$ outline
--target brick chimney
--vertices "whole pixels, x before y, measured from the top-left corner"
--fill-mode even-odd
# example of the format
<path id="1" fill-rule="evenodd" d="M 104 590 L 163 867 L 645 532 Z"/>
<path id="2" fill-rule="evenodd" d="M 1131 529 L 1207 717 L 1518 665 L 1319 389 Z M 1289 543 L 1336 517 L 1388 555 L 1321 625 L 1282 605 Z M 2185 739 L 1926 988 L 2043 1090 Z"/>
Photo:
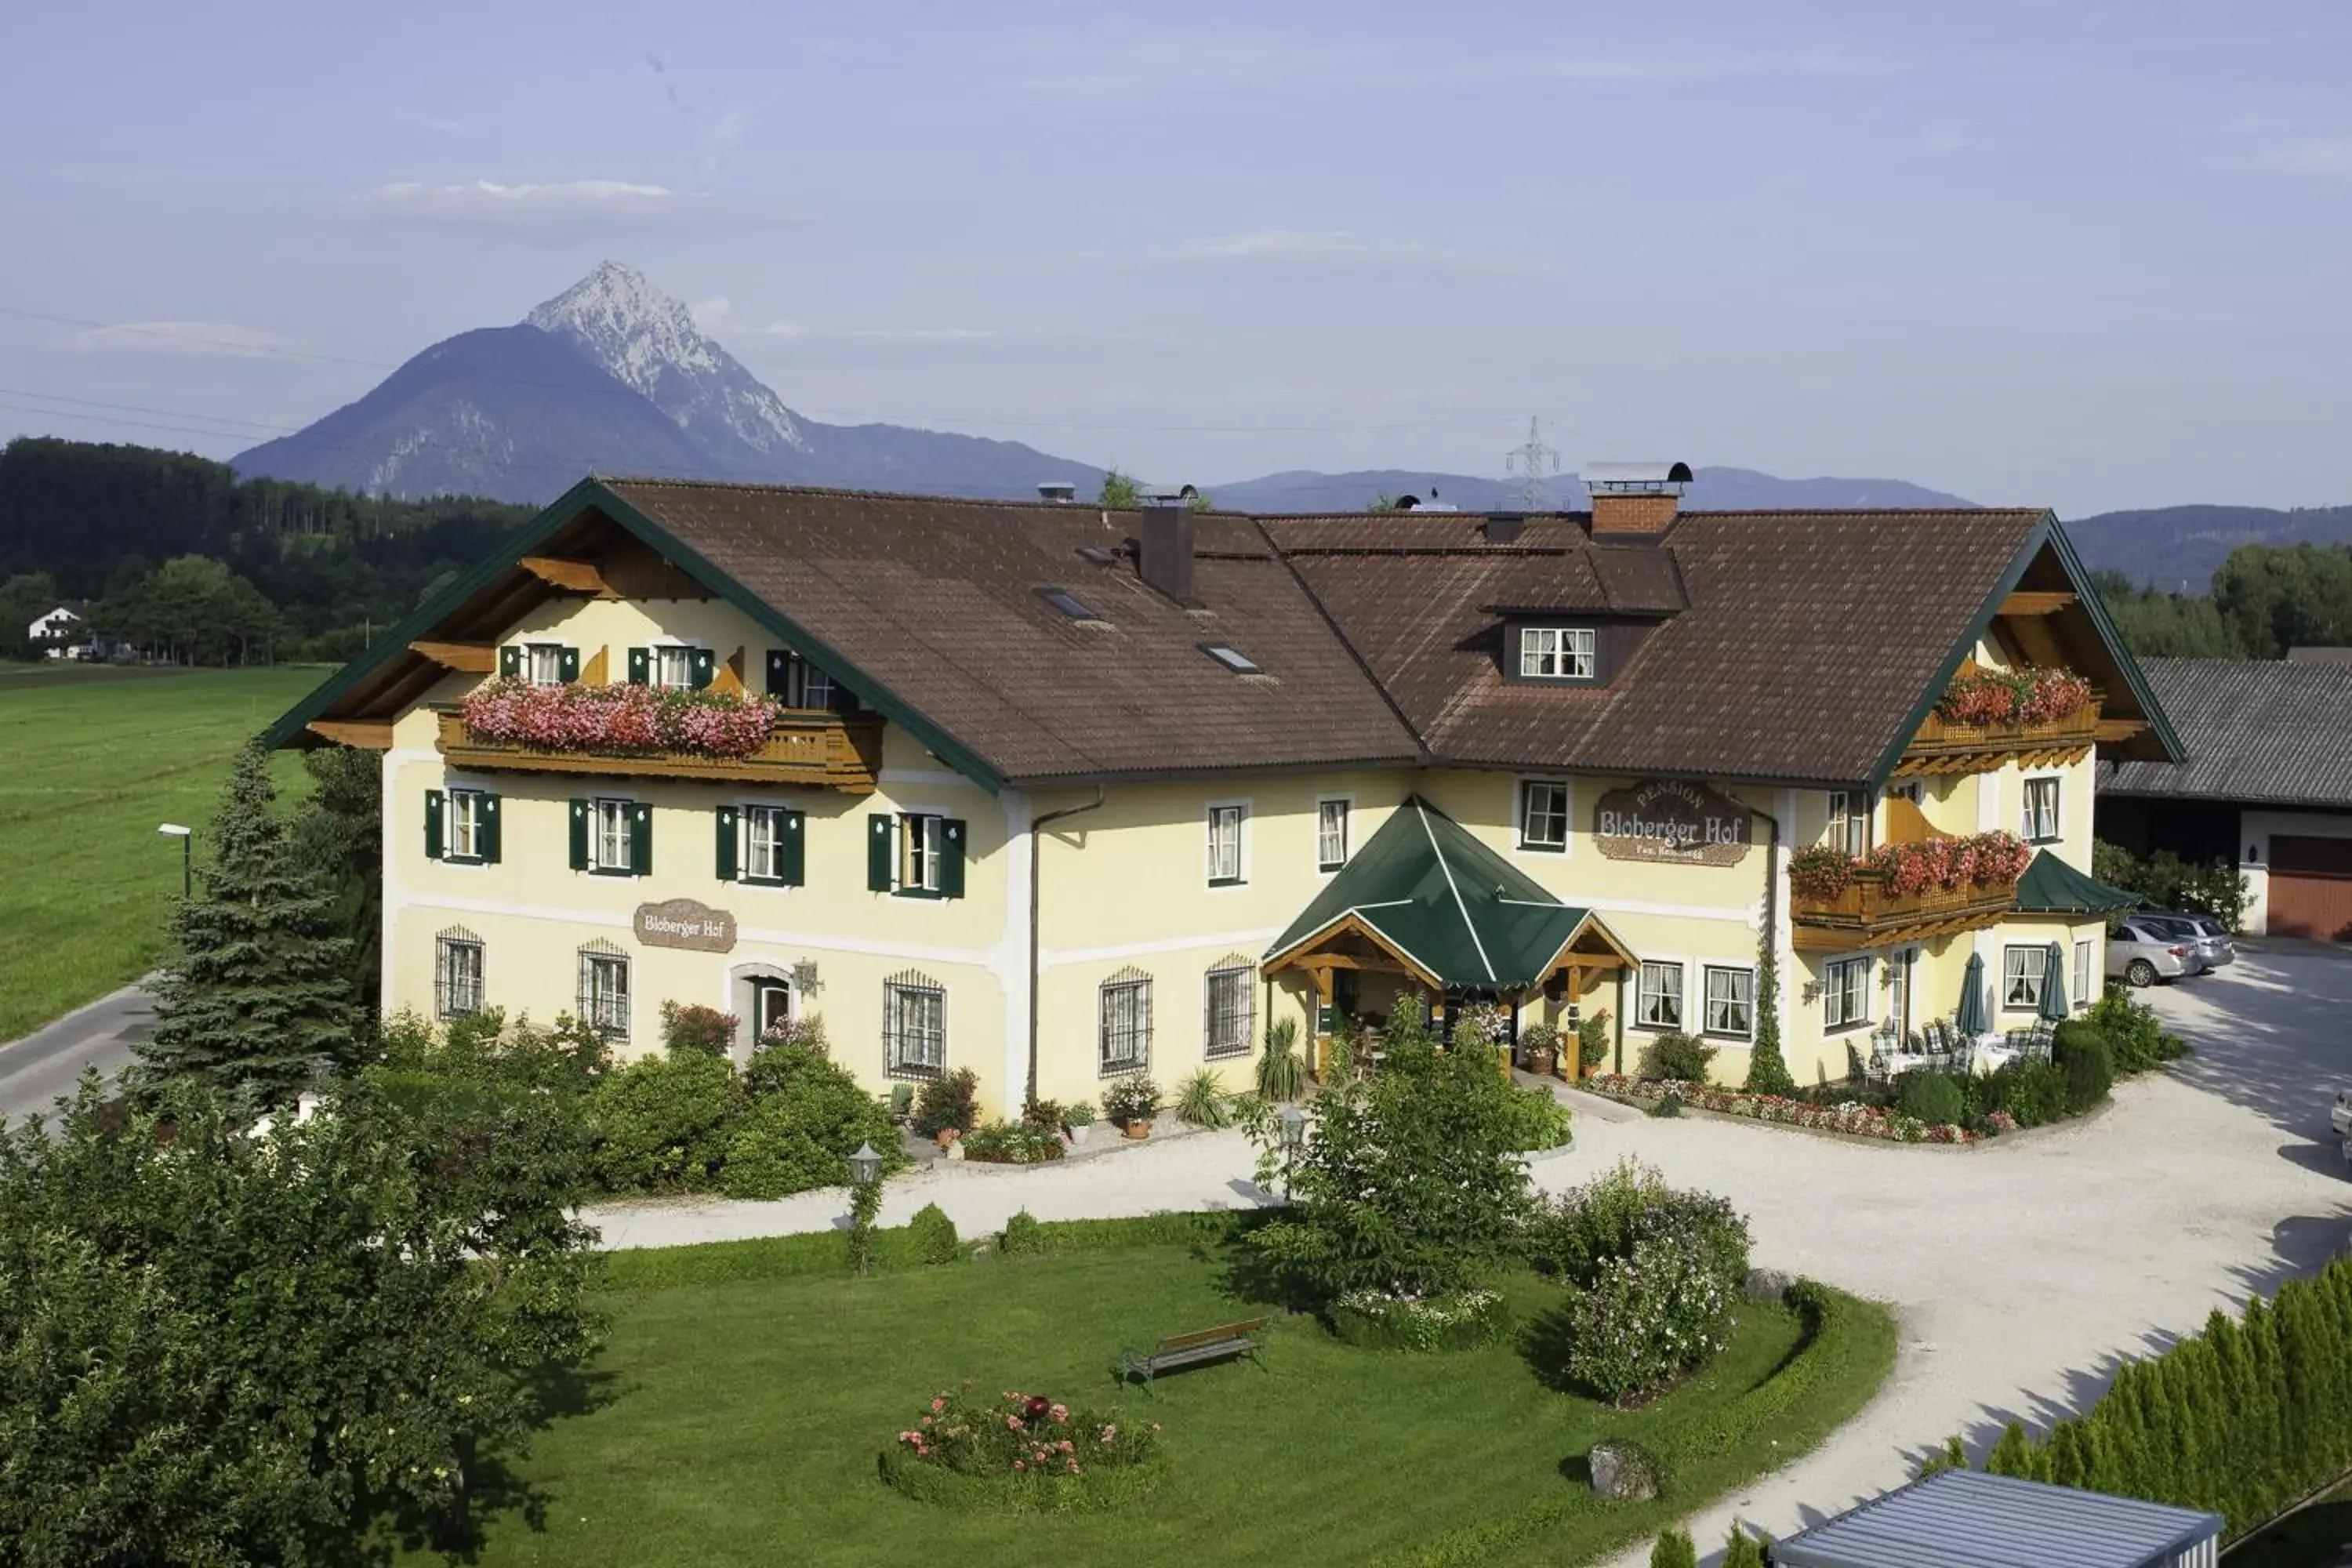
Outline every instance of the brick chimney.
<path id="1" fill-rule="evenodd" d="M 1654 535 L 1664 531 L 1676 518 L 1682 489 L 1692 480 L 1692 470 L 1685 462 L 1599 463 L 1587 465 L 1580 475 L 1591 495 L 1591 533 L 1595 536 Z"/>

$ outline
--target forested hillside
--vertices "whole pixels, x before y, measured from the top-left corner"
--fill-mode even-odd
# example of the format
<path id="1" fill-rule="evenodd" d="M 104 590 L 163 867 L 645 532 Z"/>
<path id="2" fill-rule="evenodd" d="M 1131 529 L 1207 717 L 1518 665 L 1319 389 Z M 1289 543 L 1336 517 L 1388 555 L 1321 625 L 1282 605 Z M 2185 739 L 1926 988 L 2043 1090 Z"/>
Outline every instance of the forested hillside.
<path id="1" fill-rule="evenodd" d="M 26 437 L 0 450 L 0 595 L 14 624 L 0 624 L 0 654 L 25 631 L 15 606 L 44 598 L 100 602 L 93 621 L 112 635 L 163 651 L 165 642 L 193 653 L 171 628 L 202 622 L 212 604 L 237 623 L 194 656 L 205 661 L 249 658 L 261 647 L 272 658 L 345 658 L 371 635 L 404 616 L 433 586 L 485 554 L 498 537 L 531 515 L 530 509 L 464 497 L 406 503 L 264 479 L 239 482 L 226 464 L 153 448 Z M 187 557 L 201 558 L 221 568 L 176 565 Z"/>
<path id="2" fill-rule="evenodd" d="M 2126 641 L 2140 656 L 2276 658 L 2296 647 L 2352 645 L 2352 545 L 2300 543 L 2287 546 L 2243 545 L 2230 553 L 2213 574 L 2210 595 L 2138 589 L 2124 572 L 2109 569 L 2093 574 L 2101 596 Z"/>

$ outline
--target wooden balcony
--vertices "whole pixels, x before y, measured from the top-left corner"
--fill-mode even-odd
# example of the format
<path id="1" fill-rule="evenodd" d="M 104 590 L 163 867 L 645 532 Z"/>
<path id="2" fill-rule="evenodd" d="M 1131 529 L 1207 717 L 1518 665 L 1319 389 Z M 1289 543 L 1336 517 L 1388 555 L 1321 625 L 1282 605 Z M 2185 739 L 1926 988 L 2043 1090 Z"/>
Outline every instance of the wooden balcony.
<path id="1" fill-rule="evenodd" d="M 2102 721 L 2100 699 L 2095 694 L 2093 700 L 2071 714 L 2042 723 L 1985 726 L 1955 723 L 1930 711 L 1894 770 L 1895 776 L 1990 773 L 2011 762 L 2032 766 L 2058 765 L 2081 761 L 2098 742 L 2123 738 L 2116 724 Z"/>
<path id="2" fill-rule="evenodd" d="M 685 752 L 629 753 L 542 750 L 470 738 L 458 713 L 441 711 L 437 746 L 450 766 L 472 770 L 540 773 L 602 777 L 662 779 L 781 787 L 818 787 L 861 795 L 874 793 L 882 761 L 884 720 L 876 714 L 839 715 L 827 712 L 789 712 L 779 721 L 767 744 L 745 758 L 718 757 Z"/>
<path id="3" fill-rule="evenodd" d="M 1794 947 L 1807 952 L 1844 952 L 1902 944 L 1995 925 L 2015 907 L 2016 882 L 1952 889 L 1932 888 L 1915 894 L 1898 895 L 1886 891 L 1874 874 L 1860 871 L 1842 893 L 1827 899 L 1791 890 L 1790 906 Z"/>

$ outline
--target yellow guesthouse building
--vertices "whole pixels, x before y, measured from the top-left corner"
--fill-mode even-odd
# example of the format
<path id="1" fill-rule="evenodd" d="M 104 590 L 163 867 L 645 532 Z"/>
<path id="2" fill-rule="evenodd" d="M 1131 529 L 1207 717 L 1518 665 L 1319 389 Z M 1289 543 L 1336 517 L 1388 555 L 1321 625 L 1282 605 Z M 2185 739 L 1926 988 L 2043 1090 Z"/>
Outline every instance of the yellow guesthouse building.
<path id="1" fill-rule="evenodd" d="M 1607 1014 L 1612 1062 L 1629 1068 L 1668 1029 L 1707 1037 L 1722 1079 L 1738 1081 L 1757 1034 L 1760 960 L 1774 955 L 1783 1054 L 1801 1083 L 1832 1080 L 1957 1008 L 1973 957 L 1998 1029 L 2097 994 L 2110 892 L 2089 879 L 2095 758 L 2180 759 L 2169 725 L 2105 618 L 2061 526 L 2044 510 L 1684 512 L 1682 464 L 1595 470 L 1590 512 L 1249 517 L 1157 503 L 1129 510 L 655 480 L 588 479 L 277 723 L 274 744 L 370 746 L 383 753 L 383 1006 L 444 1017 L 481 1008 L 593 1019 L 625 1055 L 656 1048 L 664 1001 L 711 1005 L 740 1018 L 740 1052 L 779 1019 L 821 1016 L 835 1058 L 877 1089 L 969 1067 L 988 1110 L 1097 1098 L 1107 1079 L 1141 1068 L 1166 1084 L 1206 1065 L 1240 1088 L 1274 1018 L 1317 1036 L 1342 1014 L 1377 1022 L 1400 990 L 1501 1003 L 1516 1025 Z M 2023 875 L 1907 888 L 1894 869 L 1906 844 L 2022 839 Z M 1969 722 L 1956 693 L 1998 674 L 2062 698 L 2005 722 Z M 673 721 L 702 730 L 648 731 L 655 696 L 675 690 Z"/>

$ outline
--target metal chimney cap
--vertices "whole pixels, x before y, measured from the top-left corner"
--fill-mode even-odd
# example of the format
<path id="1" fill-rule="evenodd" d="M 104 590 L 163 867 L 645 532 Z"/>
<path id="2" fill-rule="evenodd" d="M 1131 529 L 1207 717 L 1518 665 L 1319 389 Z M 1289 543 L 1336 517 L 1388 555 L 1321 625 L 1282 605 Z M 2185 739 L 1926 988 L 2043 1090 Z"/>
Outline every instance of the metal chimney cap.
<path id="1" fill-rule="evenodd" d="M 1035 488 L 1041 500 L 1051 502 L 1070 502 L 1076 500 L 1076 487 L 1073 482 L 1066 481 L 1040 482 Z"/>
<path id="2" fill-rule="evenodd" d="M 1584 465 L 1578 476 L 1591 491 L 1659 490 L 1672 485 L 1686 485 L 1695 479 L 1690 465 L 1680 461 L 1591 463 Z"/>

